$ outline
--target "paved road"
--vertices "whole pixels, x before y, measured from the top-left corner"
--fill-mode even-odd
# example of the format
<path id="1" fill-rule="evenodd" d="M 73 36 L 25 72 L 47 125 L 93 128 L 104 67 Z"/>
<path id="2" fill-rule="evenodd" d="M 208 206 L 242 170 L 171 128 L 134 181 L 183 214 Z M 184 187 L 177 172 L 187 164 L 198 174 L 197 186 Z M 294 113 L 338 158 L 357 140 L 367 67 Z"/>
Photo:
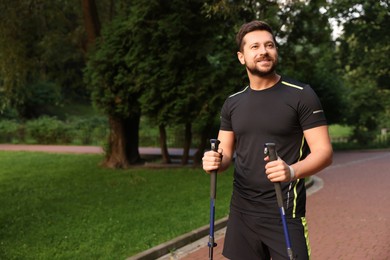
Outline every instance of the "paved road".
<path id="1" fill-rule="evenodd" d="M 333 165 L 317 175 L 323 182 L 322 189 L 308 197 L 307 206 L 307 218 L 309 225 L 309 233 L 313 260 L 385 260 L 390 259 L 390 151 L 368 152 L 340 152 L 335 154 Z M 180 258 L 184 260 L 201 260 L 208 259 L 208 249 L 206 245 Z M 226 259 L 221 255 L 223 244 L 223 236 L 217 240 L 218 244 L 214 254 L 214 260 Z"/>
<path id="2" fill-rule="evenodd" d="M 86 146 L 64 145 L 28 145 L 20 144 L 22 145 L 16 144 L 18 145 L 10 144 L 0 144 L 0 150 L 11 151 L 40 151 L 54 153 L 78 153 L 83 154 L 87 153 L 96 154 L 104 153 L 103 148 L 98 146 Z M 139 151 L 141 155 L 161 155 L 161 149 L 152 147 L 140 147 Z M 170 155 L 182 155 L 184 149 L 178 148 L 168 148 Z M 190 155 L 192 155 L 197 151 L 194 149 L 190 149 Z"/>

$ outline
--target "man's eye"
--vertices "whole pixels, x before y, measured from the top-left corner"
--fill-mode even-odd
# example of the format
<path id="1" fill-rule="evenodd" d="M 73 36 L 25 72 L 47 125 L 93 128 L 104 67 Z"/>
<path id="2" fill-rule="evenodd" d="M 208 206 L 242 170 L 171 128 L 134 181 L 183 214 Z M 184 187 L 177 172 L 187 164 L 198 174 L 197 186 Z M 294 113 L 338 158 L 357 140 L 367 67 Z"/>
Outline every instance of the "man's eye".
<path id="1" fill-rule="evenodd" d="M 268 48 L 273 48 L 275 46 L 271 43 L 270 43 L 265 46 Z"/>
<path id="2" fill-rule="evenodd" d="M 257 49 L 258 47 L 258 45 L 252 45 L 251 49 Z"/>

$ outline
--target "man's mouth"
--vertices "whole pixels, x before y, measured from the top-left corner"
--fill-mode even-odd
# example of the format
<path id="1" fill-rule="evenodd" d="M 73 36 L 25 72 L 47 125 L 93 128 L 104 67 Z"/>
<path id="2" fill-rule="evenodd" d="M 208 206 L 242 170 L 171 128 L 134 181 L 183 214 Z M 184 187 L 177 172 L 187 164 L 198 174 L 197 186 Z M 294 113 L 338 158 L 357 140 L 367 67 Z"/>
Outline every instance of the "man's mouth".
<path id="1" fill-rule="evenodd" d="M 261 63 L 265 63 L 272 62 L 272 59 L 269 57 L 264 57 L 257 59 L 256 62 Z"/>
<path id="2" fill-rule="evenodd" d="M 257 63 L 259 63 L 261 65 L 267 65 L 271 63 L 273 61 L 270 59 L 260 59 L 262 60 L 258 60 Z"/>

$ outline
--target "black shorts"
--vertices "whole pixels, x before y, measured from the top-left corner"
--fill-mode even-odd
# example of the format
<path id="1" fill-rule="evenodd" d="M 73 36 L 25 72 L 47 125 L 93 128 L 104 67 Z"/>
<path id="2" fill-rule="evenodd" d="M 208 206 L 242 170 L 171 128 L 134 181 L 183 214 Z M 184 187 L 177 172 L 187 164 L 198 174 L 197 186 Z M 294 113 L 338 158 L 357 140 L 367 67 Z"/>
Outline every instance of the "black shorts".
<path id="1" fill-rule="evenodd" d="M 234 260 L 262 260 L 271 259 L 275 260 L 288 259 L 286 242 L 285 240 L 282 222 L 281 218 L 266 218 L 253 216 L 244 214 L 231 210 L 228 221 L 224 244 L 223 255 L 229 259 Z M 310 249 L 308 237 L 307 226 L 305 218 L 295 218 L 293 219 L 287 219 L 287 224 L 290 237 L 291 245 L 296 260 L 305 260 L 309 259 Z"/>

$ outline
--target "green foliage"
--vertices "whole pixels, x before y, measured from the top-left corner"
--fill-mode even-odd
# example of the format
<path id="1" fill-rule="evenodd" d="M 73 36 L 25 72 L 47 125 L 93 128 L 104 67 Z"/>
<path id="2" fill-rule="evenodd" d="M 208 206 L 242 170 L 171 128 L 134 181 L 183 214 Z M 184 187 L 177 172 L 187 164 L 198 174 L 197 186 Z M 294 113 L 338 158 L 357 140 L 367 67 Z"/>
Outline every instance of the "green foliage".
<path id="1" fill-rule="evenodd" d="M 145 57 L 142 62 L 144 65 L 141 69 L 141 79 L 148 87 L 142 97 L 143 111 L 155 118 L 159 124 L 176 123 L 185 121 L 183 117 L 188 118 L 196 112 L 196 97 L 199 92 L 195 92 L 195 87 L 199 88 L 202 84 L 197 84 L 200 79 L 195 75 L 204 69 L 197 66 L 202 61 L 207 63 L 203 50 L 207 47 L 207 43 L 204 37 L 197 37 L 203 30 L 195 30 L 195 26 L 202 28 L 201 19 L 199 15 L 201 5 L 191 1 L 186 2 L 180 1 L 172 1 L 168 3 L 161 3 L 148 10 L 148 16 L 154 16 L 150 22 L 147 33 L 151 35 L 150 44 L 148 45 L 150 56 Z M 142 26 L 149 21 L 144 20 Z M 204 45 L 199 45 L 200 41 Z"/>
<path id="2" fill-rule="evenodd" d="M 3 13 L 0 20 L 0 36 L 0 58 L 0 97 L 1 111 L 13 101 L 17 102 L 19 97 L 23 92 L 21 88 L 25 84 L 28 71 L 31 67 L 30 61 L 32 60 L 26 59 L 27 53 L 27 43 L 32 41 L 32 34 L 24 34 L 23 31 L 29 31 L 23 26 L 29 24 L 33 26 L 36 23 L 30 18 L 25 25 L 28 16 L 26 10 L 24 9 L 25 5 L 19 5 L 19 3 L 15 1 L 11 2 L 3 0 L 4 1 L 0 1 L 0 7 Z M 19 15 L 25 18 L 24 20 L 18 19 Z M 35 29 L 33 33 L 37 33 Z"/>
<path id="3" fill-rule="evenodd" d="M 26 122 L 25 128 L 26 134 L 28 139 L 32 139 L 41 144 L 65 143 L 69 143 L 71 139 L 72 135 L 70 127 L 66 124 L 58 119 L 46 116 L 44 116 L 37 119 Z"/>
<path id="4" fill-rule="evenodd" d="M 98 13 L 103 26 L 102 36 L 93 50 L 88 54 L 89 60 L 87 68 L 84 72 L 85 39 L 80 0 L 7 1 L 0 0 L 1 15 L 0 21 L 0 118 L 36 117 L 40 115 L 54 116 L 66 120 L 67 115 L 52 112 L 62 109 L 57 105 L 70 99 L 85 98 L 91 90 L 95 105 L 106 114 L 122 117 L 142 113 L 152 121 L 151 126 L 157 128 L 159 124 L 172 126 L 179 136 L 183 124 L 191 122 L 193 126 L 194 136 L 215 136 L 218 129 L 220 108 L 225 98 L 247 84 L 245 71 L 236 59 L 235 34 L 243 22 L 258 19 L 266 20 L 273 27 L 279 42 L 280 64 L 278 69 L 281 73 L 310 84 L 319 95 L 325 110 L 329 123 L 341 123 L 355 126 L 354 139 L 362 143 L 372 142 L 380 128 L 390 128 L 389 66 L 386 57 L 390 56 L 388 27 L 389 21 L 389 4 L 383 0 L 286 1 L 272 0 L 250 1 L 211 0 L 171 1 L 97 1 Z M 329 21 L 336 22 L 344 28 L 338 40 L 331 37 L 332 29 Z M 84 127 L 76 143 L 87 143 L 91 137 L 83 133 Z M 82 78 L 90 88 L 86 91 Z"/>
<path id="5" fill-rule="evenodd" d="M 356 140 L 359 144 L 366 145 L 374 141 L 380 130 L 377 128 L 389 128 L 388 117 L 390 108 L 388 98 L 389 100 L 390 77 L 389 79 L 390 72 L 387 59 L 377 58 L 390 56 L 390 48 L 388 44 L 390 37 L 388 33 L 388 25 L 390 21 L 389 5 L 384 1 L 373 0 L 362 2 L 353 0 L 348 2 L 342 1 L 335 1 L 334 6 L 334 10 L 339 16 L 339 21 L 345 30 L 338 40 L 340 42 L 339 59 L 344 73 L 344 80 L 345 84 L 348 88 L 347 103 L 349 107 L 345 117 L 346 123 L 354 126 L 352 139 Z"/>
<path id="6" fill-rule="evenodd" d="M 103 145 L 107 137 L 108 133 L 108 124 L 107 119 L 103 117 L 93 116 L 94 117 L 82 118 L 78 118 L 70 119 L 69 127 L 72 128 L 73 137 L 72 142 L 74 144 L 84 144 L 82 145 L 94 144 Z"/>
<path id="7" fill-rule="evenodd" d="M 347 1 L 335 1 L 334 7 L 339 16 L 339 21 L 344 28 L 344 34 L 338 39 L 341 44 L 340 49 L 341 63 L 349 70 L 355 70 L 362 69 L 367 77 L 373 79 L 379 88 L 385 88 L 389 89 L 390 75 L 390 69 L 387 60 L 378 58 L 379 57 L 386 57 L 390 56 L 390 48 L 388 44 L 390 40 L 390 36 L 388 32 L 388 25 L 390 21 L 389 3 L 381 0 L 370 0 L 362 2 L 357 0 Z"/>
<path id="8" fill-rule="evenodd" d="M 350 90 L 348 97 L 349 109 L 346 115 L 346 121 L 354 126 L 353 133 L 351 137 L 352 140 L 356 140 L 360 144 L 367 144 L 375 140 L 376 136 L 379 132 L 378 128 L 380 123 L 380 119 L 384 116 L 384 98 L 373 82 L 369 79 L 361 80 L 362 81 L 350 83 Z"/>
<path id="9" fill-rule="evenodd" d="M 196 128 L 201 130 L 212 123 L 218 115 L 220 107 L 227 94 L 233 92 L 232 77 L 226 77 L 227 73 L 237 71 L 232 68 L 234 58 L 234 34 L 231 28 L 213 18 L 206 18 L 203 12 L 203 1 L 172 1 L 168 2 L 152 1 L 147 5 L 138 1 L 129 6 L 129 15 L 118 15 L 114 20 L 103 29 L 101 40 L 97 43 L 95 52 L 91 55 L 86 71 L 86 83 L 91 87 L 94 102 L 97 107 L 108 115 L 127 116 L 132 113 L 137 113 L 139 104 L 144 115 L 150 117 L 156 125 L 176 125 L 190 123 L 198 124 Z M 233 40 L 227 43 L 226 38 Z"/>
<path id="10" fill-rule="evenodd" d="M 352 131 L 351 127 L 341 125 L 335 124 L 337 125 L 330 125 L 329 128 L 329 132 L 330 136 L 335 137 L 343 137 L 348 138 L 352 133 Z"/>
<path id="11" fill-rule="evenodd" d="M 14 120 L 0 120 L 0 142 L 4 143 L 55 144 L 91 145 L 97 145 L 102 146 L 106 142 L 108 131 L 108 123 L 106 118 L 100 116 L 82 117 L 71 117 L 67 120 L 60 120 L 54 117 L 43 116 L 39 118 L 24 122 L 18 122 Z"/>
<path id="12" fill-rule="evenodd" d="M 52 108 L 60 105 L 62 101 L 61 89 L 58 85 L 52 82 L 37 82 L 37 83 L 29 85 L 25 87 L 24 101 L 23 105 L 16 106 L 18 110 L 20 116 L 24 118 L 34 118 L 38 117 L 42 115 L 49 115 Z"/>
<path id="13" fill-rule="evenodd" d="M 101 155 L 52 154 L 24 152 L 0 152 L 0 203 L 2 207 L 0 218 L 2 225 L 0 232 L 0 259 L 80 259 L 123 259 L 208 224 L 209 218 L 209 177 L 203 173 L 202 169 L 192 168 L 160 169 L 135 168 L 118 172 L 96 166 L 101 159 Z M 216 219 L 222 218 L 228 214 L 232 180 L 232 170 L 218 176 L 218 202 L 216 206 Z"/>
<path id="14" fill-rule="evenodd" d="M 102 38 L 96 43 L 96 48 L 89 56 L 89 60 L 86 68 L 84 72 L 84 80 L 91 90 L 92 94 L 92 99 L 96 107 L 107 115 L 114 115 L 120 118 L 127 117 L 132 114 L 139 113 L 138 97 L 142 87 L 136 85 L 137 68 L 132 66 L 126 61 L 133 55 L 134 49 L 138 47 L 134 43 L 133 35 L 137 32 L 133 31 L 133 26 L 130 21 L 123 20 L 123 17 L 118 17 L 102 30 Z"/>
<path id="15" fill-rule="evenodd" d="M 19 115 L 16 109 L 10 107 L 6 105 L 8 104 L 4 104 L 4 110 L 0 111 L 0 120 L 6 119 L 9 120 L 17 120 L 19 119 Z"/>
<path id="16" fill-rule="evenodd" d="M 383 89 L 385 90 L 379 90 L 380 94 L 382 103 L 385 109 L 382 111 L 381 116 L 379 119 L 379 125 L 381 129 L 388 129 L 390 132 L 390 90 Z"/>
<path id="17" fill-rule="evenodd" d="M 21 132 L 22 131 L 19 123 L 14 120 L 0 120 L 0 142 L 3 143 L 11 143 L 15 141 L 13 140 L 23 139 Z"/>
<path id="18" fill-rule="evenodd" d="M 79 96 L 86 92 L 82 90 L 81 69 L 84 65 L 82 48 L 82 37 L 79 1 L 74 0 L 70 1 L 55 0 L 49 1 L 12 1 L 0 0 L 0 7 L 2 14 L 0 21 L 0 65 L 0 112 L 8 106 L 12 107 L 16 106 L 21 110 L 27 110 L 24 106 L 28 99 L 28 87 L 39 82 L 51 82 L 61 87 L 61 93 L 70 96 L 75 93 Z"/>

